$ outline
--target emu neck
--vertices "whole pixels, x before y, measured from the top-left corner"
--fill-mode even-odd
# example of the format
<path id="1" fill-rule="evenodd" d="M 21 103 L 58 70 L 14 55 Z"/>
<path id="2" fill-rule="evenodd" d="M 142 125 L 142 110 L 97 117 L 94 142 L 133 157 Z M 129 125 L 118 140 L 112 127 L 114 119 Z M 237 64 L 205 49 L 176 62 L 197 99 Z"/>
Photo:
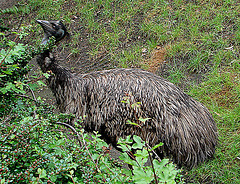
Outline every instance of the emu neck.
<path id="1" fill-rule="evenodd" d="M 41 69 L 44 73 L 48 71 L 49 70 L 51 69 L 49 68 L 52 62 L 53 62 L 55 61 L 51 61 L 50 55 L 50 51 L 48 50 L 47 50 L 42 53 L 38 55 L 37 54 L 36 60 Z"/>
<path id="2" fill-rule="evenodd" d="M 50 88 L 54 95 L 56 99 L 61 112 L 62 112 L 66 111 L 67 101 L 70 97 L 68 96 L 71 95 L 71 89 L 69 86 L 75 82 L 73 75 L 70 70 L 59 65 L 52 54 L 48 51 L 44 51 L 44 52 L 38 55 L 36 59 L 41 69 L 44 73 L 48 72 L 51 74 L 49 78 L 47 80 L 49 88 Z"/>
<path id="3" fill-rule="evenodd" d="M 71 75 L 71 72 L 67 69 L 63 67 L 60 66 L 53 55 L 49 50 L 47 50 L 37 56 L 36 59 L 37 62 L 43 72 L 45 73 L 49 71 L 52 73 L 56 74 L 55 75 L 59 74 L 63 72 L 64 73 L 68 73 L 68 75 Z"/>

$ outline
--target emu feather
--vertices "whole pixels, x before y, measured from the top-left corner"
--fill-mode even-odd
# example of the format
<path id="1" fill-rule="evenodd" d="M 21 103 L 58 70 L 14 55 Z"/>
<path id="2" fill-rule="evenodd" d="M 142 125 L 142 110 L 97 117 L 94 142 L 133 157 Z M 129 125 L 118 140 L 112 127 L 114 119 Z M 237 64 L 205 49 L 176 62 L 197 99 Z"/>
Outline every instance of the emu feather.
<path id="1" fill-rule="evenodd" d="M 119 138 L 135 134 L 149 141 L 151 147 L 163 141 L 164 146 L 158 148 L 157 152 L 161 155 L 164 154 L 172 157 L 175 162 L 179 165 L 184 165 L 191 168 L 213 156 L 217 142 L 217 128 L 212 116 L 207 108 L 182 91 L 173 84 L 162 78 L 152 73 L 139 69 L 117 69 L 107 70 L 78 75 L 74 75 L 67 69 L 60 66 L 49 51 L 46 51 L 37 57 L 37 61 L 44 73 L 45 72 L 51 70 L 53 74 L 48 80 L 48 84 L 55 96 L 59 107 L 62 112 L 71 113 L 75 114 L 77 117 L 86 116 L 83 126 L 87 131 L 98 131 L 107 142 L 116 145 Z M 45 36 L 42 43 L 46 44 L 50 36 L 55 36 L 57 41 L 60 41 L 67 33 L 65 26 L 59 21 L 39 21 L 44 30 Z M 144 123 L 141 129 L 135 126 L 127 124 L 127 120 L 136 121 L 138 117 L 147 118 L 152 118 Z M 141 108 L 131 108 L 129 104 L 121 102 L 126 96 L 133 102 L 141 102 Z"/>

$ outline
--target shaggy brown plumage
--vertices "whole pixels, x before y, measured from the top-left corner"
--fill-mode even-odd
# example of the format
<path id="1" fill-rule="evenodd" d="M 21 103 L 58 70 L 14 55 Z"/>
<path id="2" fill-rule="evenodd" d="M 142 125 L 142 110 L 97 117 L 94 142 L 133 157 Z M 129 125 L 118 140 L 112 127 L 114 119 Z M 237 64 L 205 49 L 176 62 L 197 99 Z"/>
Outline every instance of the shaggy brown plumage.
<path id="1" fill-rule="evenodd" d="M 212 117 L 207 108 L 182 91 L 173 84 L 162 78 L 152 73 L 139 69 L 115 69 L 89 73 L 76 76 L 67 69 L 58 65 L 53 56 L 51 56 L 50 51 L 46 51 L 37 57 L 37 61 L 41 68 L 45 72 L 51 70 L 53 74 L 48 80 L 49 85 L 55 96 L 61 112 L 74 113 L 77 117 L 86 116 L 83 125 L 87 131 L 98 131 L 108 143 L 112 143 L 115 147 L 119 137 L 136 134 L 149 141 L 151 147 L 161 142 L 165 143 L 163 147 L 159 147 L 157 151 L 172 157 L 175 162 L 180 165 L 184 165 L 190 168 L 202 162 L 211 157 L 214 153 L 217 142 L 217 130 L 216 125 Z M 67 32 L 61 21 L 38 21 L 42 26 L 45 32 L 43 43 L 47 42 L 49 36 L 55 36 L 58 41 L 65 35 L 64 34 L 59 38 L 54 33 L 58 33 Z M 136 122 L 139 117 L 145 118 L 149 118 L 141 128 L 125 123 L 129 120 Z M 127 96 L 131 102 L 141 102 L 141 108 L 133 108 L 127 103 L 121 101 Z"/>

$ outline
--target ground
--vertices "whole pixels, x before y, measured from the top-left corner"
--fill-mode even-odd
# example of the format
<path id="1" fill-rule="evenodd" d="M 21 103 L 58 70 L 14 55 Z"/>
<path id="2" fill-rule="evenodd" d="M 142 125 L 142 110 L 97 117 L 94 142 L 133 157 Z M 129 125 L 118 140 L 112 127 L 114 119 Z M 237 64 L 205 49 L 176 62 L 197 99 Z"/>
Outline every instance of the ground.
<path id="1" fill-rule="evenodd" d="M 61 65 L 66 66 L 76 73 L 86 73 L 92 71 L 100 70 L 119 67 L 141 67 L 157 74 L 171 81 L 199 101 L 200 101 L 208 107 L 217 122 L 220 134 L 220 142 L 216 152 L 216 158 L 213 162 L 205 163 L 196 170 L 190 175 L 193 180 L 202 183 L 233 183 L 234 178 L 239 178 L 236 173 L 239 173 L 239 140 L 239 117 L 236 116 L 239 112 L 238 102 L 239 94 L 239 50 L 239 14 L 237 15 L 239 8 L 237 1 L 220 2 L 214 1 L 168 1 L 171 3 L 161 5 L 162 8 L 153 7 L 147 9 L 145 19 L 138 14 L 132 18 L 130 23 L 123 25 L 124 30 L 128 37 L 126 40 L 125 35 L 120 35 L 121 43 L 119 47 L 108 47 L 114 39 L 110 33 L 112 28 L 109 24 L 111 19 L 107 19 L 98 15 L 109 13 L 107 9 L 98 4 L 101 1 L 81 1 L 84 2 L 93 3 L 96 9 L 91 16 L 82 18 L 83 13 L 78 12 L 79 8 L 87 13 L 91 13 L 92 7 L 77 7 L 76 0 L 62 1 L 48 1 L 53 5 L 57 6 L 64 2 L 60 7 L 61 11 L 51 11 L 51 7 L 48 7 L 47 1 L 41 1 L 44 2 L 41 9 L 38 7 L 41 0 L 35 1 L 28 1 L 24 0 L 22 5 L 26 4 L 29 9 L 29 13 L 21 14 L 21 11 L 15 14 L 4 14 L 0 19 L 0 28 L 18 32 L 20 27 L 24 27 L 30 26 L 30 34 L 23 42 L 30 45 L 38 45 L 43 35 L 42 29 L 35 21 L 36 17 L 43 19 L 62 19 L 68 30 L 71 36 L 70 40 L 66 40 L 56 48 L 54 52 Z M 161 27 L 156 27 L 157 31 L 146 30 L 146 35 L 139 33 L 139 25 L 143 25 L 143 20 L 148 19 L 150 23 L 147 25 L 154 29 L 156 19 L 153 18 L 161 17 L 160 26 L 167 26 L 165 42 L 161 42 L 161 45 L 154 45 L 154 40 L 149 39 L 158 33 L 157 37 L 162 36 L 162 32 Z M 139 46 L 139 60 L 148 67 L 144 68 L 136 62 L 127 63 L 125 66 L 119 65 L 118 59 L 125 58 L 124 54 L 114 60 L 111 54 L 115 56 L 123 52 L 134 51 L 137 47 L 133 46 Z M 98 44 L 92 45 L 89 38 L 98 39 L 96 35 L 91 35 L 90 28 L 94 29 L 94 34 L 99 30 L 93 26 L 88 26 L 89 22 L 89 17 L 94 17 L 97 24 L 97 26 L 102 25 L 101 29 L 106 28 L 105 32 L 101 30 L 102 36 L 99 42 L 100 47 L 97 49 L 93 48 Z M 39 90 L 39 95 L 46 99 L 48 103 L 55 104 L 55 100 L 51 92 L 46 86 Z M 0 1 L 0 9 L 8 8 L 15 3 L 21 1 L 10 0 Z M 39 73 L 39 68 L 33 59 L 30 63 L 34 65 L 32 69 L 31 74 Z M 168 37 L 169 29 L 177 35 L 174 38 Z M 132 1 L 141 4 L 147 5 L 152 4 L 147 1 Z M 137 12 L 131 5 L 128 13 Z M 20 41 L 15 39 L 16 35 L 10 34 L 11 40 Z M 122 15 L 118 14 L 117 20 L 122 22 Z M 170 12 L 166 18 L 161 12 L 166 13 L 165 10 Z M 32 6 L 29 5 L 33 2 L 39 3 Z M 108 36 L 105 41 L 104 32 Z M 112 7 L 113 10 L 119 6 L 115 3 L 116 7 Z M 146 40 L 150 40 L 149 44 L 146 44 Z M 16 7 L 21 8 L 21 4 Z M 130 17 L 126 16 L 124 18 L 128 19 Z M 98 52 L 93 53 L 94 49 Z M 111 49 L 114 51 L 110 54 Z M 201 85 L 194 85 L 201 83 Z"/>
<path id="2" fill-rule="evenodd" d="M 0 9 L 3 9 L 10 8 L 14 5 L 17 4 L 18 1 L 16 0 L 0 0 Z"/>
<path id="3" fill-rule="evenodd" d="M 110 61 L 107 51 L 103 51 L 96 56 L 92 57 L 88 53 L 91 48 L 88 39 L 88 30 L 82 28 L 79 17 L 72 17 L 72 24 L 68 24 L 67 28 L 71 36 L 65 40 L 62 45 L 58 46 L 55 51 L 55 55 L 61 64 L 72 70 L 73 73 L 87 73 L 93 71 L 97 71 L 105 69 L 109 69 L 118 67 L 114 61 Z M 150 56 L 145 54 L 147 51 L 144 47 L 142 50 L 142 55 L 145 60 L 144 62 L 149 66 L 148 70 L 152 72 L 161 72 L 164 76 L 164 72 L 167 73 L 167 69 L 165 67 L 165 62 L 166 48 L 161 47 L 157 46 L 152 52 Z M 38 95 L 45 98 L 48 103 L 56 105 L 56 102 L 54 97 L 50 90 L 46 87 L 42 87 L 44 88 L 38 90 Z M 28 17 L 21 17 L 20 19 L 15 17 L 9 22 L 5 22 L 5 24 L 12 28 L 11 25 L 19 25 L 18 26 L 27 24 L 25 21 L 30 18 L 34 19 L 35 17 L 34 12 L 28 15 Z M 81 36 L 78 43 L 74 45 L 77 51 L 76 55 L 69 51 L 69 48 L 64 46 L 71 42 L 76 33 L 80 33 Z M 0 0 L 0 9 L 12 8 L 15 4 L 18 8 L 17 0 Z M 36 62 L 33 59 L 31 62 L 33 65 L 32 71 L 29 73 L 31 74 L 35 73 L 39 68 Z M 29 37 L 29 39 L 24 39 L 27 44 L 31 45 L 32 39 L 36 35 L 33 33 Z M 43 36 L 42 31 L 39 35 Z M 33 26 L 39 26 L 37 23 Z M 70 7 L 64 7 L 64 8 L 68 9 Z M 71 2 L 69 2 L 69 6 L 70 6 Z M 74 4 L 71 5 L 74 6 Z"/>

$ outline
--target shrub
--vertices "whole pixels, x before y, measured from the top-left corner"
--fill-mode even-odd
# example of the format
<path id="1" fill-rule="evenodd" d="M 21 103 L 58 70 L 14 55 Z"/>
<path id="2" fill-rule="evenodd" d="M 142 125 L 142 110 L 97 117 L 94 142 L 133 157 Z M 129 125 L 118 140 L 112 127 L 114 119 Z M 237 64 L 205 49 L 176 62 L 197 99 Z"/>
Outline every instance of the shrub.
<path id="1" fill-rule="evenodd" d="M 110 158 L 109 154 L 106 150 L 108 146 L 104 141 L 100 139 L 100 135 L 96 131 L 91 136 L 85 133 L 77 123 L 75 129 L 66 123 L 73 116 L 64 114 L 53 114 L 54 108 L 49 105 L 44 103 L 40 98 L 36 99 L 34 92 L 34 88 L 27 84 L 30 80 L 25 77 L 29 70 L 28 61 L 35 55 L 42 51 L 45 47 L 31 48 L 28 46 L 10 41 L 3 37 L 2 49 L 0 52 L 0 116 L 1 120 L 0 127 L 0 183 L 77 183 L 97 183 L 101 182 L 106 183 L 149 183 L 153 181 L 174 183 L 178 172 L 173 165 L 168 163 L 169 161 L 164 159 L 160 162 L 156 160 L 151 160 L 152 166 L 144 166 L 147 159 L 152 157 L 151 149 L 148 148 L 146 143 L 136 136 L 133 136 L 133 141 L 129 137 L 120 140 L 119 144 L 123 152 L 121 158 L 124 162 L 132 165 L 133 171 L 121 168 L 122 164 Z M 134 156 L 135 157 L 132 161 L 126 151 L 131 153 L 131 149 L 138 149 Z M 27 92 L 31 92 L 33 97 L 28 96 Z M 64 127 L 70 128 L 73 131 L 70 131 Z M 134 139 L 135 143 L 131 146 Z M 41 84 L 43 82 L 35 81 Z"/>

